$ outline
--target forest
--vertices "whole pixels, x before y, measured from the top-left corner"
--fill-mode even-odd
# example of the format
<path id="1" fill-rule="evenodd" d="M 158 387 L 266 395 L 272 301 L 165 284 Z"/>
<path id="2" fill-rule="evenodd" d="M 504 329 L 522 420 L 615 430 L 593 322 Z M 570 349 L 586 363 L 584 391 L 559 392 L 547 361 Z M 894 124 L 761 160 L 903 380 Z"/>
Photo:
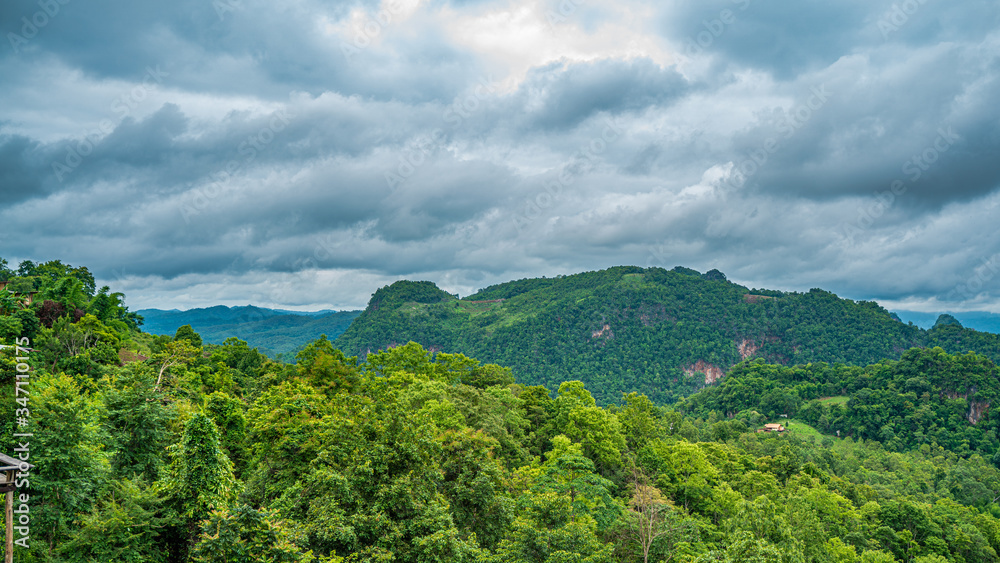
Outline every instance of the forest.
<path id="1" fill-rule="evenodd" d="M 659 404 L 670 404 L 695 391 L 745 359 L 760 358 L 774 364 L 791 365 L 821 362 L 866 366 L 887 359 L 898 359 L 908 348 L 938 346 L 951 353 L 977 352 L 1000 362 L 1000 336 L 944 323 L 929 330 L 903 323 L 875 302 L 847 300 L 817 288 L 804 293 L 748 288 L 728 281 L 723 273 L 714 270 L 703 274 L 688 268 L 619 267 L 554 278 L 525 279 L 492 286 L 460 299 L 427 282 L 400 281 L 375 291 L 365 310 L 334 344 L 347 354 L 360 356 L 413 340 L 428 349 L 464 353 L 489 362 L 511 367 L 521 379 L 556 390 L 566 380 L 582 380 L 602 405 L 618 401 L 622 393 L 641 392 Z"/>
<path id="2" fill-rule="evenodd" d="M 146 334 L 120 294 L 95 286 L 90 272 L 57 261 L 2 269 L 0 381 L 5 454 L 25 443 L 13 434 L 30 432 L 30 484 L 23 488 L 30 517 L 30 548 L 17 548 L 17 562 L 529 562 L 536 563 L 601 562 L 987 562 L 1000 560 L 1000 477 L 995 404 L 1000 387 L 991 355 L 923 345 L 868 362 L 776 362 L 766 357 L 737 358 L 722 380 L 672 402 L 652 399 L 656 390 L 624 392 L 605 402 L 580 378 L 538 379 L 511 366 L 410 341 L 358 355 L 321 336 L 300 350 L 292 363 L 274 361 L 237 338 L 210 345 L 188 326 L 167 337 Z M 378 290 L 365 314 L 437 298 L 431 285 L 407 284 L 405 292 Z M 515 300 L 517 283 L 508 288 L 487 289 L 470 301 Z M 27 369 L 29 396 L 19 403 L 14 384 Z M 698 283 L 728 284 L 677 272 Z M 761 432 L 767 423 L 782 424 L 782 432 Z"/>

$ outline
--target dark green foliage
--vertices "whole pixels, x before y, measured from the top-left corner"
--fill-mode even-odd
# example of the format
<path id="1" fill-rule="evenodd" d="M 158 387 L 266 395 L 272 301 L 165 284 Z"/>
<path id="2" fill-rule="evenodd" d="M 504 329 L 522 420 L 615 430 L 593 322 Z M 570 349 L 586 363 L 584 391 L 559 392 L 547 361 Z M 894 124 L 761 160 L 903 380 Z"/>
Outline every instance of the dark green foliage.
<path id="1" fill-rule="evenodd" d="M 8 280 L 16 274 L 10 269 L 8 261 L 4 258 L 0 258 L 0 282 Z"/>
<path id="2" fill-rule="evenodd" d="M 116 475 L 121 478 L 143 477 L 147 482 L 154 482 L 159 478 L 165 461 L 165 452 L 169 442 L 168 425 L 174 415 L 171 408 L 163 404 L 163 394 L 154 390 L 155 375 L 144 365 L 135 363 L 120 371 L 104 395 L 104 405 L 107 412 L 107 424 L 115 449 L 112 465 Z"/>
<path id="3" fill-rule="evenodd" d="M 507 386 L 513 384 L 515 381 L 510 368 L 501 367 L 494 364 L 484 365 L 474 369 L 469 373 L 461 378 L 461 382 L 468 385 L 480 388 L 485 388 L 493 386 Z"/>
<path id="4" fill-rule="evenodd" d="M 933 328 L 938 328 L 944 326 L 956 326 L 962 329 L 962 325 L 954 316 L 947 314 L 941 314 L 938 318 Z"/>
<path id="5" fill-rule="evenodd" d="M 34 276 L 37 269 L 37 265 L 33 261 L 29 260 L 25 260 L 20 262 L 16 273 L 18 277 L 25 277 Z"/>
<path id="6" fill-rule="evenodd" d="M 28 338 L 33 341 L 35 338 L 41 325 L 39 318 L 32 309 L 25 308 L 17 310 L 11 316 L 20 321 L 21 327 L 19 336 Z"/>
<path id="7" fill-rule="evenodd" d="M 194 331 L 190 325 L 185 325 L 178 328 L 174 336 L 174 340 L 187 340 L 190 344 L 196 348 L 201 348 L 203 343 L 201 337 Z"/>

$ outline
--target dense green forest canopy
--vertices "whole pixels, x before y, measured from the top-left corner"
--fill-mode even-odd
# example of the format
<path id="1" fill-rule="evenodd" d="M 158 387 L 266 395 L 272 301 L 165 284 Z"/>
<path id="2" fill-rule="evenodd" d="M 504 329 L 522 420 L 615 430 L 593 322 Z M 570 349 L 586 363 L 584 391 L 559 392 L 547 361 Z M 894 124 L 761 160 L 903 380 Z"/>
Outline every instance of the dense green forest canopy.
<path id="1" fill-rule="evenodd" d="M 789 366 L 753 356 L 737 362 L 724 379 L 668 408 L 634 391 L 603 407 L 585 382 L 567 378 L 553 390 L 518 380 L 512 368 L 408 342 L 360 357 L 344 353 L 324 336 L 308 344 L 291 363 L 275 362 L 237 338 L 212 345 L 188 325 L 167 336 L 144 335 L 120 295 L 86 286 L 87 269 L 44 263 L 53 276 L 25 267 L 7 273 L 22 289 L 3 293 L 4 342 L 31 334 L 29 407 L 18 402 L 14 392 L 19 352 L 10 346 L 0 350 L 0 429 L 7 453 L 19 444 L 13 432 L 30 432 L 31 484 L 24 488 L 31 519 L 30 549 L 17 548 L 18 562 L 368 562 L 610 563 L 639 561 L 783 563 L 1000 562 L 1000 477 L 995 406 L 1000 389 L 995 365 L 988 355 L 916 348 L 864 365 L 814 362 Z M 428 284 L 404 284 L 405 293 L 382 289 L 372 301 L 384 311 L 425 305 L 453 307 L 460 301 Z M 489 288 L 480 297 L 537 298 L 522 286 Z M 694 284 L 719 284 L 718 292 L 736 291 L 716 273 L 708 279 L 676 271 Z M 869 305 L 849 305 L 820 294 L 812 298 L 854 311 L 877 310 Z M 961 327 L 941 326 L 942 338 L 965 342 Z M 15 426 L 17 408 L 30 408 L 27 426 Z M 489 314 L 493 298 L 466 300 Z M 761 432 L 765 423 L 782 423 L 783 432 Z"/>
<path id="2" fill-rule="evenodd" d="M 32 549 L 18 553 L 18 561 L 102 562 L 109 561 L 272 561 L 535 562 L 718 561 L 789 562 L 996 561 L 1000 542 L 1000 472 L 984 455 L 932 441 L 908 450 L 905 442 L 884 444 L 872 438 L 823 436 L 801 421 L 789 422 L 783 434 L 757 432 L 766 415 L 746 413 L 731 417 L 709 409 L 706 416 L 658 407 L 642 394 L 626 395 L 619 406 L 600 407 L 581 381 L 564 382 L 553 398 L 544 388 L 515 384 L 508 369 L 455 354 L 431 353 L 414 342 L 356 360 L 320 338 L 300 353 L 294 366 L 273 362 L 235 339 L 222 346 L 198 345 L 198 335 L 185 329 L 148 360 L 103 366 L 101 374 L 51 370 L 41 361 L 33 369 L 31 511 Z M 924 375 L 932 386 L 949 368 L 972 360 L 935 351 L 942 360 Z M 4 384 L 9 388 L 12 358 L 5 350 Z M 744 370 L 785 370 L 783 366 L 755 363 Z M 12 393 L 4 393 L 4 407 L 13 410 Z M 967 384 L 993 367 L 987 363 Z M 906 427 L 893 437 L 909 440 Z M 690 404 L 708 404 L 699 393 Z"/>
<path id="3" fill-rule="evenodd" d="M 818 289 L 800 293 L 746 288 L 728 281 L 720 271 L 703 274 L 681 267 L 670 271 L 659 268 L 621 267 L 554 278 L 525 279 L 492 286 L 459 300 L 428 282 L 401 281 L 377 290 L 366 309 L 335 343 L 337 347 L 358 356 L 414 340 L 428 349 L 459 352 L 511 367 L 519 380 L 544 385 L 554 391 L 563 380 L 583 380 L 601 403 L 617 401 L 623 392 L 641 392 L 664 404 L 689 395 L 746 358 L 758 358 L 784 365 L 823 362 L 863 366 L 885 359 L 896 359 L 913 346 L 939 346 L 952 353 L 975 351 L 1000 361 L 1000 337 L 944 323 L 929 331 L 900 322 L 875 302 L 855 302 Z"/>

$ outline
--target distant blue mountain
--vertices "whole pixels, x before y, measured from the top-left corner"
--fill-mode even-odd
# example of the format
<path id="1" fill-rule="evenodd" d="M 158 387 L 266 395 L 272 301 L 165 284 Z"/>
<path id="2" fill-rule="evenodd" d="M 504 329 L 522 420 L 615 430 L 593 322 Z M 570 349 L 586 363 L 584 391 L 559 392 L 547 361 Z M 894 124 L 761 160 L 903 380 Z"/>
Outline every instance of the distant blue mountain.
<path id="1" fill-rule="evenodd" d="M 256 347 L 263 353 L 271 357 L 281 354 L 289 358 L 306 344 L 325 334 L 331 341 L 342 334 L 361 311 L 337 311 L 329 310 L 306 312 L 262 308 L 249 305 L 234 307 L 218 306 L 181 311 L 176 309 L 169 310 L 147 309 L 136 311 L 145 319 L 141 329 L 146 333 L 173 335 L 180 326 L 189 325 L 208 343 L 221 344 L 226 338 L 235 337 L 245 341 L 252 347 Z"/>
<path id="2" fill-rule="evenodd" d="M 1000 314 L 980 311 L 957 313 L 953 312 L 935 313 L 928 313 L 908 311 L 893 311 L 905 324 L 910 322 L 922 328 L 929 329 L 934 326 L 941 314 L 949 314 L 959 321 L 965 327 L 979 331 L 1000 334 Z"/>

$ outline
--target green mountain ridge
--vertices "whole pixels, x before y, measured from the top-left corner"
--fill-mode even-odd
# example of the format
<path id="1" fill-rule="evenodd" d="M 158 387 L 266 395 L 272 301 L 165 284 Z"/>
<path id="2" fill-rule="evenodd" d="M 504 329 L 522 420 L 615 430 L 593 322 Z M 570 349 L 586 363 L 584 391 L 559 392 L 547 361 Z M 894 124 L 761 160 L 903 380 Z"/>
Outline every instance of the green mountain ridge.
<path id="1" fill-rule="evenodd" d="M 429 282 L 400 281 L 376 291 L 365 310 L 333 344 L 349 355 L 363 355 L 414 340 L 431 351 L 458 352 L 512 368 L 519 381 L 555 388 L 561 380 L 582 380 L 600 402 L 618 401 L 622 392 L 640 392 L 659 402 L 672 402 L 701 388 L 744 359 L 762 358 L 771 363 L 790 365 L 820 362 L 866 365 L 899 357 L 911 347 L 940 346 L 949 353 L 976 351 L 996 361 L 1000 358 L 1000 336 L 949 325 L 926 330 L 901 322 L 875 302 L 847 300 L 817 288 L 804 293 L 747 288 L 729 281 L 717 270 L 702 274 L 687 268 L 664 269 L 626 266 L 553 278 L 525 279 L 490 286 L 460 300 Z"/>

